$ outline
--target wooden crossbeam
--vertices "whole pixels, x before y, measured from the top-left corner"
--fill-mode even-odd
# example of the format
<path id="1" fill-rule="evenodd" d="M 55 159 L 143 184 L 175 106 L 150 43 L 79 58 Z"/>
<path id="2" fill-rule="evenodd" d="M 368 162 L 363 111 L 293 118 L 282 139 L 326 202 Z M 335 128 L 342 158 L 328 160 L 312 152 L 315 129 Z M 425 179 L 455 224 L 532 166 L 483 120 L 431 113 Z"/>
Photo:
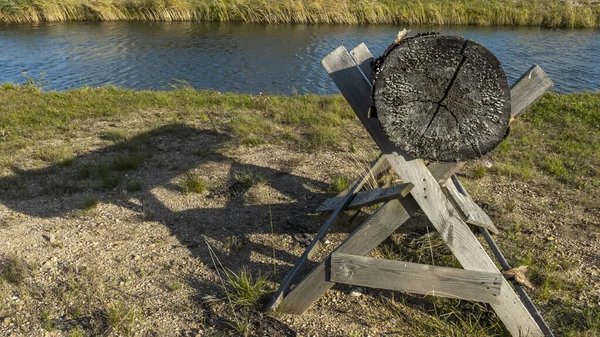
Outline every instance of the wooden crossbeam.
<path id="1" fill-rule="evenodd" d="M 470 197 L 459 192 L 452 180 L 457 179 L 454 175 L 443 187 L 449 197 L 451 197 L 456 203 L 460 211 L 464 221 L 468 224 L 485 228 L 497 235 L 499 232 L 491 219 Z"/>
<path id="2" fill-rule="evenodd" d="M 371 216 L 338 247 L 335 252 L 357 255 L 365 255 L 374 249 L 392 234 L 414 214 L 420 208 L 410 195 L 401 200 L 392 200 L 388 202 Z M 281 301 L 280 308 L 282 312 L 293 314 L 301 314 L 336 283 L 329 280 L 331 254 L 329 255 L 286 295 Z"/>
<path id="3" fill-rule="evenodd" d="M 388 201 L 394 199 L 403 198 L 409 193 L 413 186 L 413 183 L 407 183 L 384 188 L 377 188 L 357 193 L 346 209 L 350 210 L 368 206 Z M 338 208 L 343 200 L 344 197 L 333 197 L 325 200 L 314 212 L 327 212 L 332 211 Z"/>
<path id="4" fill-rule="evenodd" d="M 535 65 L 522 75 L 520 79 L 511 86 L 511 115 L 515 118 L 519 116 L 529 107 L 543 96 L 546 92 L 552 88 L 554 84 L 550 78 L 539 66 Z M 474 202 L 470 196 L 462 196 L 450 187 L 449 191 L 454 200 L 464 216 L 467 223 L 488 229 L 493 233 L 497 234 L 498 230 L 493 223 L 487 214 Z M 465 162 L 453 163 L 444 163 L 440 162 L 428 164 L 428 169 L 440 184 L 444 184 L 457 172 L 464 166 Z M 350 52 L 355 62 L 365 75 L 369 84 L 373 82 L 373 72 L 364 70 L 372 66 L 373 62 L 373 56 L 363 42 Z M 371 104 L 371 96 L 367 99 Z M 361 108 L 358 104 L 356 108 Z M 447 187 L 452 184 L 446 184 Z"/>
<path id="5" fill-rule="evenodd" d="M 419 264 L 401 261 L 394 261 L 340 253 L 333 253 L 331 257 L 331 272 L 330 281 L 338 283 L 421 294 L 462 299 L 497 304 L 502 285 L 502 275 L 496 272 L 493 273 Z"/>
<path id="6" fill-rule="evenodd" d="M 374 174 L 374 171 L 381 169 L 382 166 L 386 164 L 384 159 L 380 156 L 361 176 L 361 178 L 357 179 L 352 187 L 343 191 L 344 195 L 342 200 L 321 228 L 298 261 L 287 275 L 274 295 L 271 301 L 267 305 L 266 310 L 270 311 L 277 307 L 292 284 L 303 269 L 307 262 L 317 250 L 320 240 L 322 240 L 341 215 L 347 206 L 352 200 L 358 191 L 363 187 L 367 180 L 364 178 Z"/>
<path id="7" fill-rule="evenodd" d="M 501 277 L 494 264 L 479 243 L 464 221 L 487 226 L 494 224 L 477 212 L 486 213 L 466 194 L 458 201 L 448 199 L 444 193 L 451 194 L 448 189 L 443 190 L 438 183 L 445 183 L 464 163 L 433 163 L 426 167 L 422 161 L 410 158 L 389 143 L 382 131 L 378 121 L 369 118 L 369 111 L 371 104 L 372 66 L 373 58 L 366 45 L 362 44 L 349 53 L 342 47 L 335 50 L 322 61 L 324 66 L 367 130 L 385 155 L 389 163 L 405 182 L 416 182 L 411 195 L 399 200 L 395 199 L 386 203 L 351 235 L 335 252 L 356 255 L 365 255 L 390 235 L 412 215 L 420 207 L 434 224 L 450 248 L 466 270 L 485 273 Z M 283 282 L 275 299 L 284 313 L 302 313 L 328 289 L 336 283 L 330 281 L 330 264 L 332 257 L 331 253 L 309 274 L 291 289 L 291 282 Z M 492 304 L 494 309 L 509 331 L 515 336 L 543 336 L 540 329 L 507 282 L 501 278 L 501 290 L 497 303 Z M 539 67 L 534 67 L 511 88 L 513 116 L 517 116 L 550 88 L 552 83 Z M 304 254 L 297 265 L 305 263 Z M 274 309 L 278 305 L 271 303 L 268 309 Z M 348 207 L 349 203 L 344 203 L 342 208 Z"/>
<path id="8" fill-rule="evenodd" d="M 401 151 L 392 146 L 384 134 L 377 120 L 368 119 L 367 114 L 371 104 L 371 82 L 366 80 L 348 52 L 342 46 L 324 58 L 322 63 L 369 133 L 385 155 L 390 165 L 396 172 L 402 181 L 411 182 L 416 186 L 410 192 L 425 214 L 436 228 L 450 249 L 465 269 L 500 273 L 474 235 L 463 221 L 451 202 L 446 198 L 436 178 L 430 172 L 421 160 L 411 158 Z M 524 333 L 530 336 L 543 336 L 542 331 L 506 280 L 503 279 L 503 289 L 498 304 L 492 304 L 494 309 L 509 331 L 514 336 L 518 336 Z"/>
<path id="9" fill-rule="evenodd" d="M 525 110 L 537 101 L 544 94 L 553 87 L 554 83 L 546 73 L 538 66 L 534 64 L 528 71 L 524 73 L 520 79 L 516 81 L 511 88 L 511 114 L 513 118 L 519 117 Z"/>

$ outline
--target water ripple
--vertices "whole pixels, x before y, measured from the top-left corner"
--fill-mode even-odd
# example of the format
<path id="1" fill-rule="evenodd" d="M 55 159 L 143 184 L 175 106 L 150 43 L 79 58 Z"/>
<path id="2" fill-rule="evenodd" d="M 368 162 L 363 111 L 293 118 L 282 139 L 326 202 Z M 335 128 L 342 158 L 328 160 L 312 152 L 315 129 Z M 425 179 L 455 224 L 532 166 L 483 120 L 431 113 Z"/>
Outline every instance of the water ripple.
<path id="1" fill-rule="evenodd" d="M 227 23 L 207 23 L 81 22 L 71 23 L 0 26 L 0 82 L 24 82 L 23 72 L 34 78 L 44 73 L 50 90 L 63 90 L 85 86 L 101 86 L 109 83 L 128 88 L 161 90 L 172 89 L 171 83 L 184 81 L 199 89 L 253 93 L 265 92 L 279 94 L 307 93 L 328 94 L 338 92 L 319 61 L 337 46 L 344 45 L 349 49 L 364 41 L 375 55 L 381 55 L 401 27 L 392 25 L 372 26 L 313 25 L 274 25 Z M 533 27 L 412 27 L 413 32 L 436 30 L 445 34 L 462 36 L 475 40 L 489 48 L 499 58 L 511 83 L 533 64 L 538 64 L 549 74 L 556 84 L 554 90 L 559 92 L 594 91 L 600 89 L 600 29 L 574 30 L 552 30 Z"/>

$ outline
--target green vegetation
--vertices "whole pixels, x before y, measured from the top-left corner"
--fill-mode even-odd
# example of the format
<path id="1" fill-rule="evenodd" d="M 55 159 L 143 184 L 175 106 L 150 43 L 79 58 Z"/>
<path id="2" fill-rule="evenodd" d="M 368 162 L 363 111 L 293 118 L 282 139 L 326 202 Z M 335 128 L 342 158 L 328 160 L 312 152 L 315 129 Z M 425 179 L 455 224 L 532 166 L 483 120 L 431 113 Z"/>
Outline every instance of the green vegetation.
<path id="1" fill-rule="evenodd" d="M 20 258 L 16 256 L 12 255 L 0 260 L 0 286 L 2 283 L 1 281 L 6 281 L 12 284 L 16 285 L 20 285 L 24 280 L 28 273 L 28 267 L 27 263 Z"/>
<path id="2" fill-rule="evenodd" d="M 121 302 L 111 303 L 107 306 L 106 317 L 108 325 L 117 335 L 124 336 L 133 336 L 134 332 L 134 327 L 142 320 L 142 314 L 139 309 L 127 305 Z"/>
<path id="3" fill-rule="evenodd" d="M 544 97 L 523 117 L 523 121 L 515 124 L 511 130 L 511 136 L 499 146 L 498 150 L 492 156 L 497 162 L 490 170 L 495 171 L 501 175 L 523 179 L 544 180 L 550 187 L 560 183 L 576 190 L 591 191 L 600 187 L 600 136 L 599 132 L 600 118 L 600 94 L 582 93 L 581 94 L 563 95 L 549 94 Z M 478 176 L 477 167 L 474 173 Z"/>
<path id="4" fill-rule="evenodd" d="M 188 172 L 184 177 L 182 184 L 183 191 L 187 194 L 192 193 L 203 193 L 206 189 L 206 184 L 200 175 L 190 172 Z"/>
<path id="5" fill-rule="evenodd" d="M 72 164 L 74 157 L 70 150 L 66 147 L 58 147 L 56 148 L 43 148 L 38 152 L 39 158 L 52 164 L 64 165 L 65 166 Z"/>
<path id="6" fill-rule="evenodd" d="M 191 192 L 210 187 L 212 203 L 231 195 L 244 197 L 247 190 L 264 183 L 274 186 L 298 173 L 272 171 L 261 161 L 275 152 L 294 167 L 302 161 L 303 172 L 310 172 L 310 157 L 334 152 L 349 170 L 318 175 L 315 180 L 333 182 L 329 188 L 326 184 L 307 186 L 319 193 L 340 191 L 347 186 L 350 167 L 364 165 L 352 158 L 354 149 L 370 149 L 373 145 L 341 96 L 320 97 L 311 95 L 288 97 L 227 94 L 182 89 L 169 92 L 138 92 L 111 87 L 44 93 L 33 86 L 0 85 L 0 191 L 8 208 L 13 200 L 72 193 L 78 210 L 94 210 L 101 201 L 103 211 L 124 199 L 136 203 L 142 189 L 166 194 L 165 199 L 176 197 L 189 179 Z M 590 277 L 597 252 L 581 243 L 600 234 L 599 202 L 600 174 L 600 93 L 579 93 L 567 95 L 547 94 L 512 125 L 510 136 L 487 159 L 470 163 L 461 172 L 461 182 L 501 228 L 496 240 L 512 266 L 529 265 L 529 280 L 537 288 L 530 294 L 558 336 L 600 336 L 597 278 Z M 59 330 L 74 336 L 110 333 L 117 335 L 142 334 L 170 299 L 196 294 L 193 288 L 198 274 L 190 282 L 177 257 L 169 255 L 161 264 L 161 253 L 183 250 L 167 230 L 148 238 L 148 228 L 165 216 L 141 201 L 114 227 L 108 227 L 112 221 L 93 227 L 103 233 L 118 232 L 112 237 L 111 248 L 127 247 L 110 268 L 95 268 L 91 262 L 85 268 L 59 260 L 36 261 L 0 256 L 0 315 L 16 325 L 28 316 L 35 317 L 30 326 Z M 249 336 L 267 316 L 258 315 L 261 301 L 273 287 L 273 280 L 261 273 L 271 269 L 269 254 L 278 268 L 290 267 L 274 258 L 299 253 L 287 247 L 274 228 L 288 215 L 271 206 L 259 208 L 265 237 L 227 232 L 219 236 L 203 233 L 225 258 L 250 266 L 234 273 L 213 261 L 221 282 L 208 292 L 199 287 L 198 294 L 213 294 L 199 302 L 169 302 L 166 314 L 177 318 L 178 309 L 199 322 L 209 309 L 217 323 L 207 320 L 197 324 L 210 333 L 214 327 Z M 495 336 L 504 334 L 500 322 L 489 307 L 464 301 L 371 290 L 359 298 L 343 296 L 344 286 L 338 287 L 318 310 L 340 310 L 361 316 L 361 325 L 349 325 L 343 334 L 362 335 L 361 326 L 377 327 L 388 324 L 392 330 L 414 335 Z M 458 267 L 457 261 L 431 226 L 426 233 L 397 233 L 374 251 L 374 257 Z M 157 254 L 130 252 L 132 230 L 117 233 L 131 222 L 140 227 L 140 243 L 156 245 Z M 148 278 L 169 296 L 147 303 L 129 285 L 148 285 Z M 185 260 L 186 268 L 204 268 L 208 258 L 201 259 L 204 244 L 190 240 L 189 249 L 198 255 Z M 184 218 L 173 217 L 183 231 L 194 222 L 192 232 L 208 230 L 195 223 L 196 203 Z M 23 224 L 22 214 L 17 211 L 0 219 L 0 229 L 8 231 Z M 374 184 L 388 185 L 398 178 L 389 172 L 373 178 Z M 148 176 L 167 175 L 168 184 L 155 184 Z M 192 160 L 174 161 L 170 155 L 180 150 Z M 22 307 L 10 299 L 17 290 L 23 302 Z M 40 284 L 47 270 L 52 270 L 53 279 Z M 343 238 L 343 234 L 331 232 L 331 242 Z M 39 249 L 52 249 L 58 256 L 60 249 L 51 244 Z M 262 255 L 262 266 L 249 258 Z M 369 209 L 355 216 L 359 219 L 368 216 Z M 228 201 L 237 212 L 243 205 Z M 304 159 L 286 158 L 287 151 Z M 245 158 L 238 163 L 229 162 L 236 156 Z M 211 205 L 211 212 L 218 216 L 219 208 Z M 71 158 L 70 166 L 62 164 L 63 158 Z M 217 170 L 225 170 L 221 176 L 211 176 Z M 121 265 L 131 269 L 116 272 Z M 252 163 L 253 155 L 264 155 Z M 185 172 L 201 172 L 187 177 Z"/>
<path id="7" fill-rule="evenodd" d="M 89 212 L 97 208 L 97 207 L 99 203 L 97 199 L 89 197 L 88 197 L 83 200 L 83 205 L 82 210 L 86 212 Z"/>
<path id="8" fill-rule="evenodd" d="M 61 21 L 88 20 L 98 21 L 111 20 L 186 21 L 229 21 L 279 23 L 338 23 L 345 24 L 392 23 L 413 25 L 424 24 L 449 25 L 535 25 L 551 27 L 597 27 L 600 22 L 600 5 L 596 2 L 589 0 L 566 1 L 544 0 L 533 1 L 519 0 L 514 1 L 504 0 L 416 0 L 412 1 L 374 0 L 367 1 L 347 0 L 342 1 L 326 0 L 271 1 L 263 0 L 67 0 L 60 1 L 15 0 L 0 0 L 0 23 L 53 22 Z"/>
<path id="9" fill-rule="evenodd" d="M 237 274 L 229 270 L 225 270 L 226 278 L 226 287 L 225 291 L 229 294 L 229 300 L 232 305 L 240 307 L 246 307 L 256 306 L 261 298 L 270 292 L 269 278 L 268 275 L 259 275 L 255 278 L 246 268 L 242 268 Z"/>
<path id="10" fill-rule="evenodd" d="M 268 182 L 266 178 L 254 170 L 249 168 L 245 168 L 233 174 L 235 181 L 230 188 L 230 196 L 237 196 L 242 195 L 252 187 L 259 184 Z"/>
<path id="11" fill-rule="evenodd" d="M 328 192 L 334 194 L 335 194 L 339 193 L 347 188 L 351 180 L 347 177 L 339 174 L 332 177 L 331 182 L 328 188 Z"/>

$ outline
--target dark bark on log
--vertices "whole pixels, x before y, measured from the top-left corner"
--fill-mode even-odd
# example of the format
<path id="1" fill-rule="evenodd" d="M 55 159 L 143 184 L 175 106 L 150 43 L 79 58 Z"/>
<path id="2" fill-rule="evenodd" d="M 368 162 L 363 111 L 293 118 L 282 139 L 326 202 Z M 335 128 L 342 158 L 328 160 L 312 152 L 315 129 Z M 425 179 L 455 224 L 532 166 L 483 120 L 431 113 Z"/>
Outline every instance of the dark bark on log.
<path id="1" fill-rule="evenodd" d="M 476 42 L 459 37 L 443 36 L 436 34 L 426 34 L 402 40 L 387 51 L 376 72 L 373 94 L 376 115 L 389 139 L 401 149 L 418 158 L 440 161 L 463 161 L 478 158 L 492 150 L 507 136 L 511 117 L 510 91 L 505 74 L 499 62 L 491 52 Z"/>

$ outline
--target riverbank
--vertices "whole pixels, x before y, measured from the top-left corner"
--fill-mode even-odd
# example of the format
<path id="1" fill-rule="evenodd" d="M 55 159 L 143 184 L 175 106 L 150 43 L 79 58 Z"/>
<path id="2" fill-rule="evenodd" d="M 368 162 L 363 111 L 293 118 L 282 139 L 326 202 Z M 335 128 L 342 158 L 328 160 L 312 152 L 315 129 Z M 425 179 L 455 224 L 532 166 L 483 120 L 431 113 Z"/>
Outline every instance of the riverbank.
<path id="1" fill-rule="evenodd" d="M 0 335 L 33 336 L 118 336 L 172 335 L 175 330 L 182 336 L 277 335 L 361 336 L 365 335 L 432 336 L 497 336 L 503 333 L 498 319 L 487 305 L 371 289 L 350 295 L 350 287 L 337 285 L 301 316 L 260 313 L 261 306 L 305 249 L 305 237 L 314 235 L 323 219 L 310 213 L 324 199 L 342 189 L 375 155 L 374 146 L 342 97 L 313 95 L 286 97 L 203 92 L 187 89 L 166 92 L 132 91 L 111 87 L 78 89 L 64 92 L 42 92 L 31 82 L 25 86 L 2 84 L 0 90 L 0 238 Z M 510 135 L 490 157 L 470 163 L 458 174 L 471 195 L 488 212 L 501 231 L 496 240 L 512 266 L 529 265 L 528 277 L 536 289 L 529 293 L 557 336 L 596 336 L 600 335 L 600 259 L 600 200 L 596 197 L 600 184 L 600 93 L 582 93 L 566 95 L 547 94 L 514 123 Z M 433 227 L 413 225 L 395 234 L 369 255 L 375 257 L 458 267 Z M 374 210 L 368 207 L 344 219 L 346 223 L 334 228 L 315 258 L 327 253 Z M 388 173 L 375 184 L 398 183 Z"/>
<path id="2" fill-rule="evenodd" d="M 462 0 L 458 1 L 436 0 L 397 1 L 389 0 L 369 0 L 365 1 L 349 0 L 298 0 L 281 1 L 259 0 L 130 0 L 66 0 L 60 1 L 38 0 L 0 0 L 0 23 L 34 23 L 38 22 L 126 20 L 159 21 L 229 21 L 275 23 L 327 23 L 350 24 L 376 24 L 391 23 L 409 25 L 507 25 L 557 27 L 600 27 L 600 2 L 587 0 L 569 1 L 542 0 L 538 1 L 482 0 Z"/>

